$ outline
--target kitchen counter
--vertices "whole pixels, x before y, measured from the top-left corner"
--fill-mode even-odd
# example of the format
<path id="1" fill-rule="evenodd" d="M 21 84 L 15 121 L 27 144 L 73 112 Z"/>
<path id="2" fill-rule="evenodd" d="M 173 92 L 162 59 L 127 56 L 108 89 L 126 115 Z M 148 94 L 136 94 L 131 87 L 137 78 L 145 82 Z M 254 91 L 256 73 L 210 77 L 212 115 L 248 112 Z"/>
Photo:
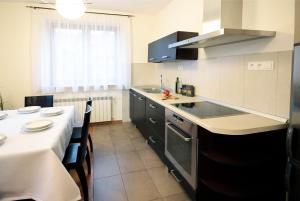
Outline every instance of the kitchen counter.
<path id="1" fill-rule="evenodd" d="M 131 89 L 156 102 L 164 107 L 173 111 L 185 118 L 208 130 L 213 133 L 219 134 L 234 135 L 244 135 L 265 132 L 275 130 L 283 129 L 287 127 L 287 124 L 285 120 L 279 120 L 262 116 L 257 114 L 247 112 L 238 115 L 210 118 L 202 119 L 195 116 L 177 108 L 171 104 L 182 103 L 189 103 L 193 102 L 206 101 L 202 98 L 198 97 L 188 97 L 176 94 L 173 96 L 179 99 L 171 99 L 163 100 L 162 95 L 153 93 L 147 93 L 133 86 Z M 221 105 L 223 104 L 217 103 Z"/>

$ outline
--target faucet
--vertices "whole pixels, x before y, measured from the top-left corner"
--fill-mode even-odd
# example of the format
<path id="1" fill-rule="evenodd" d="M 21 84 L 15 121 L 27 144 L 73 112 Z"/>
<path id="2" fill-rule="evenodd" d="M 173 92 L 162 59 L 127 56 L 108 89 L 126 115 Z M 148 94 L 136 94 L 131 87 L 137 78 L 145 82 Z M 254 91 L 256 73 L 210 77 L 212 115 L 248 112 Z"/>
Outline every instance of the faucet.
<path id="1" fill-rule="evenodd" d="M 163 90 L 163 77 L 161 73 L 160 78 L 160 89 Z"/>

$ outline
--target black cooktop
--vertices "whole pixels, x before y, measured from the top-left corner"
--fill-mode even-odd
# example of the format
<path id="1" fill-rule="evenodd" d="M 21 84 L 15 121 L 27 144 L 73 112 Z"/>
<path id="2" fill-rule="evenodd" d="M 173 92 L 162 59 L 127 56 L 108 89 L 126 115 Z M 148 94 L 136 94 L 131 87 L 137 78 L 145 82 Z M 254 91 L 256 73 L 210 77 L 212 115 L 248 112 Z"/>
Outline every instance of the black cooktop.
<path id="1" fill-rule="evenodd" d="M 207 101 L 203 101 L 201 102 L 186 103 L 176 104 L 172 104 L 175 106 L 180 109 L 198 117 L 202 119 L 209 118 L 222 117 L 227 116 L 231 116 L 236 115 L 245 114 L 245 112 L 240 111 L 230 108 L 213 103 Z"/>

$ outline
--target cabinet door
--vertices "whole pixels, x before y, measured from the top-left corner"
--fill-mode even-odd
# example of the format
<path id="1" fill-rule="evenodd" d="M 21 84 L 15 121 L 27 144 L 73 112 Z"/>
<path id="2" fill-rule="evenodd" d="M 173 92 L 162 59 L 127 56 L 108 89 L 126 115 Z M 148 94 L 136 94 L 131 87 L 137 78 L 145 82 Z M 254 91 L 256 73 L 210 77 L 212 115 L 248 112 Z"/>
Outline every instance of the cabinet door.
<path id="1" fill-rule="evenodd" d="M 159 55 L 158 44 L 159 46 L 158 41 L 154 41 L 154 42 L 148 44 L 148 62 L 155 63 L 160 62 Z"/>
<path id="2" fill-rule="evenodd" d="M 143 96 L 139 94 L 138 93 L 135 99 L 134 106 L 134 113 L 136 120 L 136 125 L 139 130 L 142 134 L 143 136 L 147 137 L 147 133 L 146 118 L 146 98 Z"/>
<path id="3" fill-rule="evenodd" d="M 136 124 L 136 119 L 134 113 L 135 109 L 134 108 L 135 97 L 137 96 L 133 90 L 130 90 L 130 118 L 133 124 Z"/>
<path id="4" fill-rule="evenodd" d="M 159 48 L 158 52 L 159 54 L 159 58 L 161 61 L 176 60 L 176 48 L 168 48 L 168 45 L 173 43 L 177 41 L 177 33 L 173 33 L 173 34 L 167 36 L 159 40 Z"/>
<path id="5" fill-rule="evenodd" d="M 163 140 L 162 142 L 159 136 L 158 138 L 156 131 L 155 131 L 151 128 L 150 127 L 148 131 L 149 133 L 148 142 L 149 144 L 159 157 L 161 160 L 165 162 L 166 159 L 164 154 L 165 150 L 165 146 Z"/>

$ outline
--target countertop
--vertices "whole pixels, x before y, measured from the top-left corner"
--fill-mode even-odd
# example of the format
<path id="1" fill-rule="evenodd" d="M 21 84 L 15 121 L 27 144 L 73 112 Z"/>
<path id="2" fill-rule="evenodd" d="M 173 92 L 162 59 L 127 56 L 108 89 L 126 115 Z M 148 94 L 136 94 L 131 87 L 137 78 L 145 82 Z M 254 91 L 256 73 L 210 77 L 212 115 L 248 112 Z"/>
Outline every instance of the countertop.
<path id="1" fill-rule="evenodd" d="M 183 111 L 172 105 L 178 103 L 185 103 L 203 101 L 207 101 L 200 97 L 188 97 L 176 94 L 173 96 L 179 99 L 172 99 L 162 100 L 162 94 L 147 93 L 143 91 L 136 87 L 132 87 L 131 89 L 139 93 L 163 106 L 168 109 L 171 110 L 185 118 L 206 129 L 213 133 L 219 134 L 234 135 L 245 135 L 264 132 L 282 129 L 286 128 L 287 126 L 286 120 L 271 118 L 256 114 L 247 112 L 239 115 L 228 116 L 202 119 Z"/>

